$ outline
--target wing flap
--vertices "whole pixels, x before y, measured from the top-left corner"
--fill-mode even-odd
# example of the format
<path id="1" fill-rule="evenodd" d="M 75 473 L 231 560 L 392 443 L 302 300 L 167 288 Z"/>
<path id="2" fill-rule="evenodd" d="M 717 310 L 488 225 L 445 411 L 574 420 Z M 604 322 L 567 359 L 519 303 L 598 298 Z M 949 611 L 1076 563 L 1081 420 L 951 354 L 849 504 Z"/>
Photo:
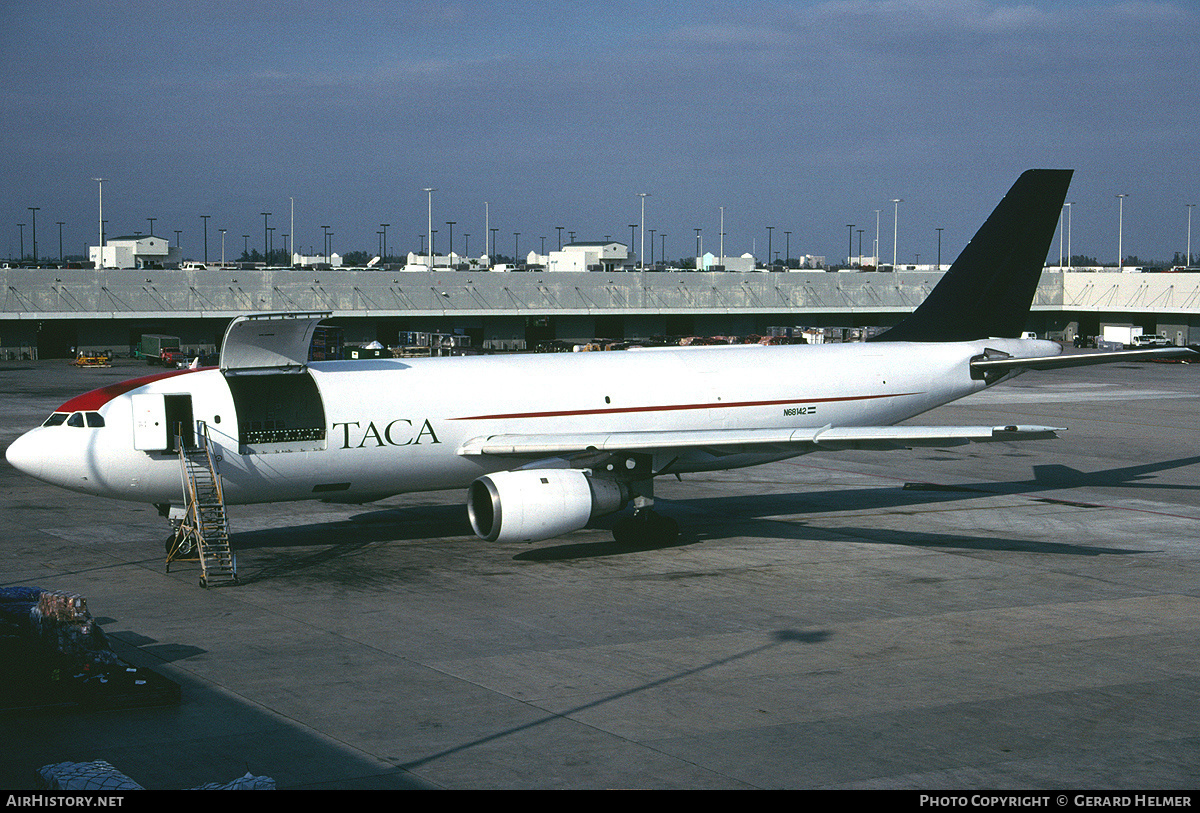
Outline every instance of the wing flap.
<path id="1" fill-rule="evenodd" d="M 971 443 L 1055 438 L 1060 430 L 1049 426 L 897 426 L 831 427 L 795 429 L 695 430 L 562 434 L 507 434 L 477 437 L 463 443 L 457 451 L 459 455 L 519 456 L 546 456 L 590 452 L 634 452 L 677 451 L 690 448 L 723 451 L 794 449 L 799 452 L 821 449 L 867 449 L 882 450 L 923 446 L 944 447 Z"/>

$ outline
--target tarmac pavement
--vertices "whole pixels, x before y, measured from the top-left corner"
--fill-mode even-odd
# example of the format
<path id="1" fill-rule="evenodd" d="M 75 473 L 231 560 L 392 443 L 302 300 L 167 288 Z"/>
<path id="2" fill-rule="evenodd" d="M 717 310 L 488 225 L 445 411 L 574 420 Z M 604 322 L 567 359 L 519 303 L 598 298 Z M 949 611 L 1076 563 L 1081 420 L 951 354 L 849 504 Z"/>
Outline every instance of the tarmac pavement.
<path id="1" fill-rule="evenodd" d="M 163 565 L 166 523 L 153 508 L 69 493 L 23 476 L 0 460 L 0 586 L 27 585 L 82 594 L 120 657 L 181 684 L 180 705 L 115 711 L 29 710 L 0 714 L 9 734 L 0 745 L 0 788 L 33 788 L 36 768 L 56 761 L 105 759 L 146 788 L 185 788 L 251 773 L 273 777 L 280 788 L 613 788 L 1188 789 L 1200 775 L 1200 405 L 1200 365 L 1127 363 L 1030 374 L 912 421 L 924 424 L 1040 424 L 1068 427 L 1059 440 L 878 453 L 816 454 L 758 468 L 658 480 L 659 511 L 677 518 L 684 530 L 676 546 L 638 549 L 614 544 L 610 517 L 583 531 L 534 545 L 485 543 L 471 534 L 461 492 L 406 495 L 363 507 L 306 502 L 229 508 L 241 585 L 200 590 L 196 564 Z M 62 361 L 0 362 L 0 445 L 5 446 L 74 394 L 145 373 L 141 365 L 79 370 Z"/>

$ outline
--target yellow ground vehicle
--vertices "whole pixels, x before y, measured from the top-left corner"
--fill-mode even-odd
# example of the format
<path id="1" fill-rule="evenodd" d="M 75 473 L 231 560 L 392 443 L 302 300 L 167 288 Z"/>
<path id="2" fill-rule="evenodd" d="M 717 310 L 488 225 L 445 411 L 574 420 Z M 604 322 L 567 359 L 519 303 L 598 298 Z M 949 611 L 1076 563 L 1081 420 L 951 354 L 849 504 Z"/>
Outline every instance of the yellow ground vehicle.
<path id="1" fill-rule="evenodd" d="M 90 354 L 80 352 L 73 363 L 79 367 L 111 367 L 111 361 L 109 356 L 103 353 L 97 354 Z"/>

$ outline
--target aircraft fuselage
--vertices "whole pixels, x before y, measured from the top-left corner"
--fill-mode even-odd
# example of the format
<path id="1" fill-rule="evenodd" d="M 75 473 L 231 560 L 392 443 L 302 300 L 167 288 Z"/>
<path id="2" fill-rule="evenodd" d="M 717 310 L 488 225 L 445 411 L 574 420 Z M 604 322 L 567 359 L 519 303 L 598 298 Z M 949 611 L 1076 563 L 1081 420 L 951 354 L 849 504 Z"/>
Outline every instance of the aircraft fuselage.
<path id="1" fill-rule="evenodd" d="M 363 502 L 406 492 L 464 488 L 481 475 L 512 468 L 513 460 L 460 453 L 462 445 L 474 438 L 532 432 L 563 435 L 575 433 L 873 426 L 895 424 L 984 388 L 986 383 L 971 376 L 969 362 L 989 348 L 1020 356 L 1050 356 L 1062 351 L 1054 342 L 992 339 L 966 342 L 769 346 L 753 345 L 514 356 L 315 362 L 299 372 L 228 375 L 214 368 L 154 376 L 81 395 L 61 406 L 48 424 L 26 433 L 8 449 L 8 459 L 20 469 L 63 488 L 112 498 L 156 504 L 178 504 L 183 500 L 180 465 L 172 427 L 203 422 L 218 454 L 226 501 L 232 504 L 311 499 Z M 801 453 L 757 452 L 715 458 L 696 449 L 671 459 L 671 473 L 753 465 Z M 655 471 L 667 463 L 655 457 Z"/>

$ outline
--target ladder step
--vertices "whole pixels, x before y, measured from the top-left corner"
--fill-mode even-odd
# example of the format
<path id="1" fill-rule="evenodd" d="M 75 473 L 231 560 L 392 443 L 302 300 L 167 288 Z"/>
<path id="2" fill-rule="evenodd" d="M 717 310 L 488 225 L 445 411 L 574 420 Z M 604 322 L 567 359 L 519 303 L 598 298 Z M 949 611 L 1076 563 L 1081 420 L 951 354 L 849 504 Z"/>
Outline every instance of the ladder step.
<path id="1" fill-rule="evenodd" d="M 218 474 L 209 451 L 209 442 L 206 429 L 202 425 L 197 434 L 197 447 L 189 449 L 180 444 L 181 465 L 186 478 L 185 498 L 194 527 L 188 527 L 187 533 L 194 538 L 201 565 L 204 583 L 236 581 L 235 560 L 229 541 L 227 517 Z"/>

